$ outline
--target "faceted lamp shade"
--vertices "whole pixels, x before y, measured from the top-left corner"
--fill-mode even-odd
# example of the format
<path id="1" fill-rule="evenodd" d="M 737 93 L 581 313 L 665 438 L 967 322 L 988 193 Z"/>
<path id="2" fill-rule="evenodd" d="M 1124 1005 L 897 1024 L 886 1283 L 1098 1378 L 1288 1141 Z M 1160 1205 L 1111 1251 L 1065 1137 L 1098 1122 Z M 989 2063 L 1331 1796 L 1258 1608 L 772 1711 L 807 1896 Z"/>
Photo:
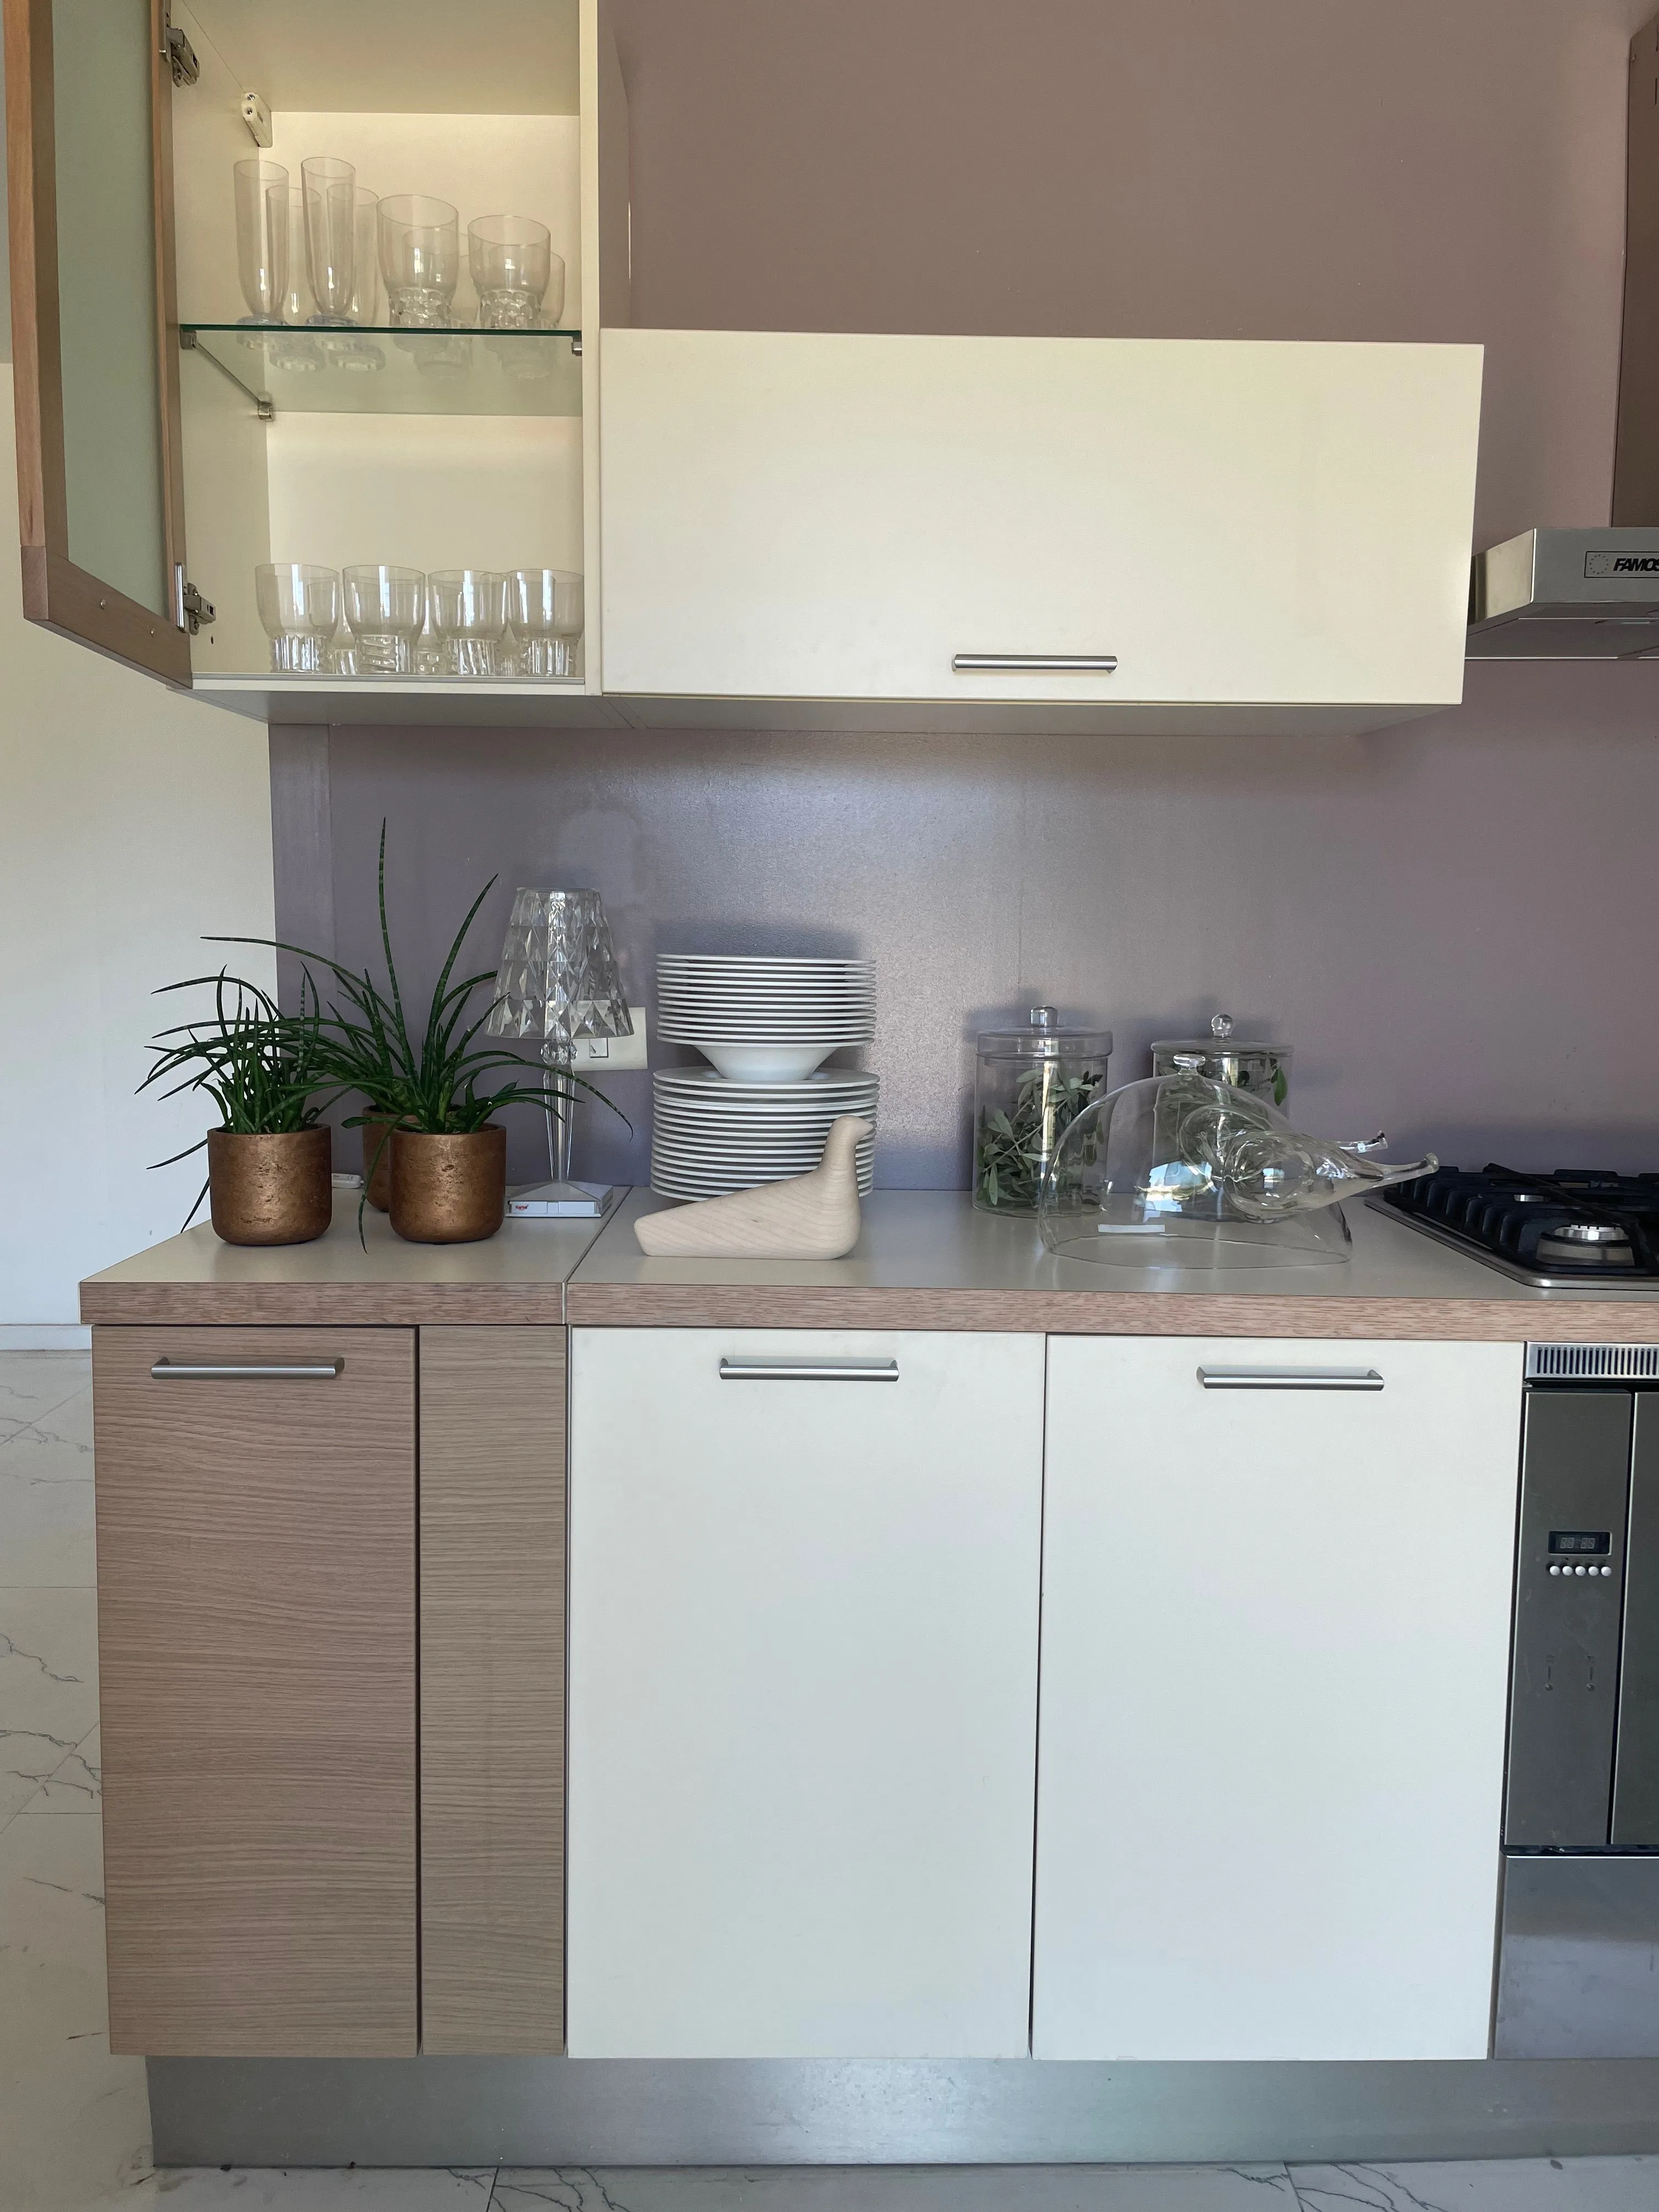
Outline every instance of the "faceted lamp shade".
<path id="1" fill-rule="evenodd" d="M 600 896 L 589 890 L 551 890 L 522 887 L 516 891 L 496 981 L 497 1002 L 488 1020 L 490 1034 L 544 1040 L 543 1057 L 550 1060 L 568 1058 L 577 1038 L 631 1036 L 632 1024 Z"/>

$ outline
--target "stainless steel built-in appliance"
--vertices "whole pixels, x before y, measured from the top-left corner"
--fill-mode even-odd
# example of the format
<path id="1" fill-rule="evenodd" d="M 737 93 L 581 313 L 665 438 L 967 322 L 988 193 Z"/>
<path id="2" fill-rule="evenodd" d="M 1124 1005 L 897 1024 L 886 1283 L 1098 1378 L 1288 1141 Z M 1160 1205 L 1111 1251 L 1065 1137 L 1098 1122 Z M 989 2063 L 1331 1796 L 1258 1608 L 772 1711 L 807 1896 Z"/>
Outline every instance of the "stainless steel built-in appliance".
<path id="1" fill-rule="evenodd" d="M 1659 17 L 1636 33 L 1629 53 L 1626 261 L 1617 426 L 1610 528 L 1550 528 L 1528 531 L 1474 557 L 1467 651 L 1470 657 L 1617 658 L 1659 653 Z"/>
<path id="2" fill-rule="evenodd" d="M 1504 1881 L 1494 2051 L 1500 2057 L 1659 2057 L 1659 1346 L 1553 1344 L 1528 1346 L 1504 1837 Z"/>
<path id="3" fill-rule="evenodd" d="M 1536 1288 L 1617 1285 L 1630 1291 L 1659 1291 L 1659 1175 L 1623 1176 L 1592 1171 L 1516 1172 L 1492 1164 L 1477 1172 L 1447 1167 L 1389 1188 L 1367 1200 L 1376 1209 L 1408 1219 L 1414 1227 Z"/>
<path id="4" fill-rule="evenodd" d="M 1659 527 L 1531 529 L 1474 556 L 1467 652 L 1470 658 L 1636 658 L 1659 652 Z"/>

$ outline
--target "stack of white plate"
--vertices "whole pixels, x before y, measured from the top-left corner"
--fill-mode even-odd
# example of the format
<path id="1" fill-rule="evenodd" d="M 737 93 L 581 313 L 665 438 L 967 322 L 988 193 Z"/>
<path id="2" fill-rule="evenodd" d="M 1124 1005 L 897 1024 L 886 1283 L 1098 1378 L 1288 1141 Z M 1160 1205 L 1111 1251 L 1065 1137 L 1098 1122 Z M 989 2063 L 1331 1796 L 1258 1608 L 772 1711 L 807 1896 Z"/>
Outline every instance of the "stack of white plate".
<path id="1" fill-rule="evenodd" d="M 652 1188 L 663 1196 L 690 1200 L 718 1195 L 805 1174 L 818 1165 L 830 1125 L 840 1115 L 858 1115 L 875 1123 L 879 1082 L 874 1074 L 852 1070 L 825 1071 L 798 1082 L 734 1084 L 710 1068 L 659 1070 L 654 1077 Z M 874 1137 L 860 1142 L 856 1152 L 859 1193 L 866 1196 L 872 1187 Z"/>
<path id="2" fill-rule="evenodd" d="M 873 963 L 854 960 L 676 954 L 658 957 L 658 1030 L 662 1040 L 695 1046 L 726 1077 L 738 1082 L 789 1083 L 804 1079 L 834 1051 L 870 1042 L 875 1032 L 875 981 Z"/>

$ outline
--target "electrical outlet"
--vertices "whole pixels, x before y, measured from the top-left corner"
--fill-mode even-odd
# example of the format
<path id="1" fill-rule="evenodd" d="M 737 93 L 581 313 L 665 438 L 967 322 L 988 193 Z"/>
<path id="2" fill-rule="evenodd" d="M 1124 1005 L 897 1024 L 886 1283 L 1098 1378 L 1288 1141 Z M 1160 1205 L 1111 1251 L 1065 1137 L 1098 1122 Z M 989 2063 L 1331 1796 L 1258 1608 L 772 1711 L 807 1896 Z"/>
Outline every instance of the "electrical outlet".
<path id="1" fill-rule="evenodd" d="M 595 1077 L 609 1073 L 645 1069 L 647 1065 L 647 1011 L 641 1006 L 629 1005 L 633 1030 L 631 1036 L 576 1039 L 576 1066 L 578 1070 Z"/>

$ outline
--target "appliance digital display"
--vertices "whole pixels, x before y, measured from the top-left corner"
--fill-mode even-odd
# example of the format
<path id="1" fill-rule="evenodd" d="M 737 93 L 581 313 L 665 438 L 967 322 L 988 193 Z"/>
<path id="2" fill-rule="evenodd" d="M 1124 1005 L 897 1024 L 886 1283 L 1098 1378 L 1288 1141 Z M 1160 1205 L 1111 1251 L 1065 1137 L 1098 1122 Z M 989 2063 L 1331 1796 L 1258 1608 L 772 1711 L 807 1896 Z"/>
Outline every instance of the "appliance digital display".
<path id="1" fill-rule="evenodd" d="M 1610 1531 L 1551 1531 L 1548 1548 L 1552 1554 L 1604 1555 L 1610 1553 Z"/>

